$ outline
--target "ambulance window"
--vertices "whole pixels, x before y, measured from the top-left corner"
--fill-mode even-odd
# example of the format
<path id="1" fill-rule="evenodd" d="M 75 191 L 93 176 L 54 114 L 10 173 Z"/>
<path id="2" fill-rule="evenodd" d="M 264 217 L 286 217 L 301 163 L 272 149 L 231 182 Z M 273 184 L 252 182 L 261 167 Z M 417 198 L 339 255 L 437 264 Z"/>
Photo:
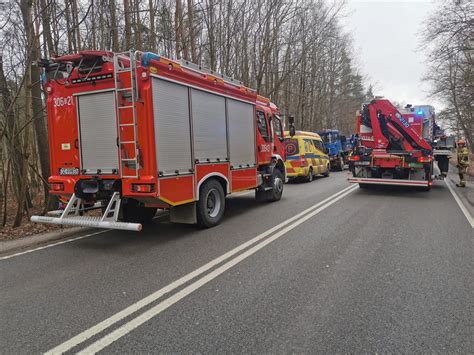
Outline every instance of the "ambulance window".
<path id="1" fill-rule="evenodd" d="M 274 122 L 275 132 L 278 137 L 283 138 L 283 132 L 281 120 L 278 116 L 274 116 Z"/>
<path id="2" fill-rule="evenodd" d="M 324 152 L 324 148 L 322 142 L 318 140 L 313 140 L 313 143 L 317 149 L 323 152 Z"/>
<path id="3" fill-rule="evenodd" d="M 258 129 L 260 133 L 265 140 L 265 141 L 269 141 L 271 139 L 269 139 L 267 121 L 266 121 L 264 112 L 260 111 L 257 111 L 257 123 Z"/>
<path id="4" fill-rule="evenodd" d="M 305 149 L 306 152 L 312 152 L 313 150 L 313 144 L 311 140 L 309 139 L 304 139 Z"/>

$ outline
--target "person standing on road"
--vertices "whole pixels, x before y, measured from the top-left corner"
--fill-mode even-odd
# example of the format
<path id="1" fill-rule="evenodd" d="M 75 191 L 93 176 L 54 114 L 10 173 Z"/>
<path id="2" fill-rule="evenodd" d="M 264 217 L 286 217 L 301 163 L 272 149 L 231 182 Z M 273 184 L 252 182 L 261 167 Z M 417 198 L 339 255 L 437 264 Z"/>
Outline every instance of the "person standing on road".
<path id="1" fill-rule="evenodd" d="M 462 139 L 458 141 L 457 148 L 457 159 L 458 163 L 457 164 L 458 172 L 460 179 L 460 183 L 455 185 L 459 187 L 464 187 L 466 186 L 465 177 L 469 163 L 469 153 L 464 140 L 463 141 Z"/>

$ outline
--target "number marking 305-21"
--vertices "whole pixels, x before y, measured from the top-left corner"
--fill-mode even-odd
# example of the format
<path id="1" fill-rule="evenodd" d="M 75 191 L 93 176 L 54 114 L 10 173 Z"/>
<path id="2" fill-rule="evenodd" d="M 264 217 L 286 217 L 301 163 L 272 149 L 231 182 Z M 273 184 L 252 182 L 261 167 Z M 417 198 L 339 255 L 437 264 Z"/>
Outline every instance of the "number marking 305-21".
<path id="1" fill-rule="evenodd" d="M 72 96 L 69 96 L 65 97 L 57 97 L 53 98 L 54 102 L 54 107 L 56 107 L 71 106 L 73 103 L 73 98 Z"/>

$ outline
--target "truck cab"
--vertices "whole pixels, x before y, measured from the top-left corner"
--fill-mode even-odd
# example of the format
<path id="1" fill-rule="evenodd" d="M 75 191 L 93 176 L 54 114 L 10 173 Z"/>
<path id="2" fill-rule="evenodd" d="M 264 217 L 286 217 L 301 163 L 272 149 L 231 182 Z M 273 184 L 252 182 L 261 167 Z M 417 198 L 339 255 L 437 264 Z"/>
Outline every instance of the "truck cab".
<path id="1" fill-rule="evenodd" d="M 256 112 L 257 130 L 257 158 L 259 165 L 271 164 L 273 160 L 278 160 L 285 161 L 285 150 L 283 142 L 284 137 L 283 124 L 280 111 L 278 110 L 277 106 L 270 102 L 270 100 L 258 95 L 257 100 Z"/>
<path id="2" fill-rule="evenodd" d="M 319 135 L 323 141 L 329 157 L 330 161 L 331 169 L 339 171 L 342 171 L 346 162 L 347 157 L 346 142 L 346 137 L 341 135 L 338 130 L 328 130 L 324 130 L 316 131 Z"/>

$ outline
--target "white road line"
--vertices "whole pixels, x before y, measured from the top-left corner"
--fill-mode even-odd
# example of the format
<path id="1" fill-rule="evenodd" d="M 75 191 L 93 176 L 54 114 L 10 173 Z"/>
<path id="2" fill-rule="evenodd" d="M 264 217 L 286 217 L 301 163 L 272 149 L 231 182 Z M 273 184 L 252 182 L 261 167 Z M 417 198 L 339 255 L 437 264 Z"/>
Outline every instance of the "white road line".
<path id="1" fill-rule="evenodd" d="M 466 207 L 464 205 L 461 200 L 457 195 L 452 186 L 448 176 L 445 180 L 445 182 L 454 198 L 460 208 L 468 221 L 473 229 L 474 227 L 474 219 L 470 214 Z"/>
<path id="2" fill-rule="evenodd" d="M 110 231 L 114 230 L 112 229 L 104 229 L 106 230 L 102 230 L 92 233 L 73 238 L 62 240 L 57 242 L 32 249 L 27 250 L 9 255 L 0 257 L 0 261 L 12 258 L 18 256 L 41 250 L 68 243 L 79 240 L 96 235 L 104 233 Z M 168 214 L 167 213 L 156 216 L 152 220 L 156 220 L 162 217 L 168 216 Z"/>
<path id="3" fill-rule="evenodd" d="M 242 261 L 254 254 L 258 251 L 316 215 L 356 189 L 352 189 L 342 194 L 308 214 L 299 219 L 295 222 L 287 226 L 278 232 L 239 255 L 224 264 L 196 281 L 170 297 L 164 300 L 144 313 L 129 321 L 123 325 L 79 352 L 79 354 L 95 354 L 135 329 L 193 292 L 225 272 Z"/>
<path id="4" fill-rule="evenodd" d="M 46 354 L 60 354 L 69 350 L 101 332 L 118 322 L 157 300 L 163 296 L 221 263 L 231 257 L 270 235 L 290 223 L 302 217 L 306 214 L 318 208 L 331 200 L 344 193 L 355 190 L 358 186 L 350 186 L 346 188 L 290 218 L 286 220 L 222 255 L 159 290 L 137 302 L 99 323 L 84 331 L 47 352 Z"/>
<path id="5" fill-rule="evenodd" d="M 109 229 L 105 229 L 107 230 L 103 230 L 96 232 L 92 233 L 69 239 L 64 240 L 50 244 L 45 245 L 37 248 L 27 250 L 13 254 L 1 257 L 0 256 L 0 261 L 3 260 L 9 259 L 14 257 L 26 254 L 45 249 L 64 244 L 68 243 L 82 239 L 96 235 L 110 231 Z"/>

